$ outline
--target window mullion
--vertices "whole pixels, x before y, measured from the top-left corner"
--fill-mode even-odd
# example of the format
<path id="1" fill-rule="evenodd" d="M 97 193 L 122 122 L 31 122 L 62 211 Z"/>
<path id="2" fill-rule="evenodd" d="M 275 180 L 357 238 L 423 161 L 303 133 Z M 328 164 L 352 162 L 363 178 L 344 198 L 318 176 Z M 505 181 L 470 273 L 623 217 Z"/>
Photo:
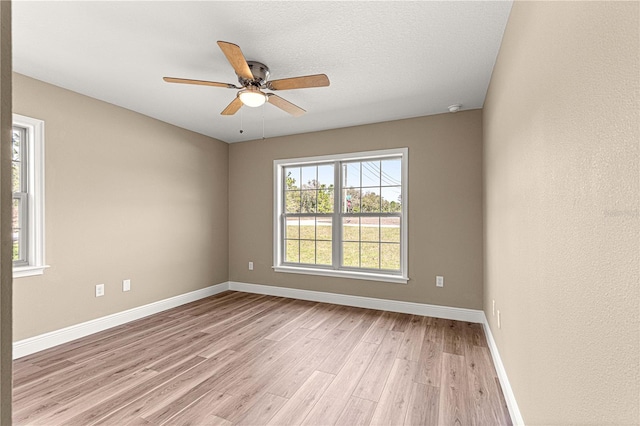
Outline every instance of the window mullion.
<path id="1" fill-rule="evenodd" d="M 342 180 L 341 161 L 334 161 L 334 209 L 332 221 L 333 222 L 332 237 L 332 265 L 333 269 L 338 269 L 341 267 L 342 247 L 341 241 L 342 229 L 341 207 L 342 201 Z"/>

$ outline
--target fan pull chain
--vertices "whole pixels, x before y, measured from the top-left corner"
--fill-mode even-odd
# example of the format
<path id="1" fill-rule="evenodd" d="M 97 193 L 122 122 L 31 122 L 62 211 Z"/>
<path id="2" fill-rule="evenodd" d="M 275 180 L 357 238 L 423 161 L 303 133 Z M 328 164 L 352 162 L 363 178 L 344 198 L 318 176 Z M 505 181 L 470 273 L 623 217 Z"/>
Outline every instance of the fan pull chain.
<path id="1" fill-rule="evenodd" d="M 243 116 L 242 109 L 240 109 L 240 128 L 239 133 L 242 134 L 243 132 Z"/>

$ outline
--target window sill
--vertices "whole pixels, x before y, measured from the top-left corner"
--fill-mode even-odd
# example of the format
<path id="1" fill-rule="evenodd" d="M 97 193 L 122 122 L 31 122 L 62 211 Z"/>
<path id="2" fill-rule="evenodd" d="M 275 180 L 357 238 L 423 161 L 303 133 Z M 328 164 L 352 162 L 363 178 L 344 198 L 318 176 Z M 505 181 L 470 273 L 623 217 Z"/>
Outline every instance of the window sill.
<path id="1" fill-rule="evenodd" d="M 50 266 L 48 265 L 41 266 L 31 266 L 13 267 L 13 278 L 19 278 L 31 276 L 42 275 L 44 274 L 44 270 Z"/>
<path id="2" fill-rule="evenodd" d="M 372 273 L 347 271 L 337 270 L 321 269 L 305 268 L 289 266 L 276 266 L 272 268 L 276 272 L 294 273 L 299 274 L 324 276 L 355 279 L 386 282 L 403 284 L 407 284 L 409 278 L 397 275 L 378 274 Z"/>

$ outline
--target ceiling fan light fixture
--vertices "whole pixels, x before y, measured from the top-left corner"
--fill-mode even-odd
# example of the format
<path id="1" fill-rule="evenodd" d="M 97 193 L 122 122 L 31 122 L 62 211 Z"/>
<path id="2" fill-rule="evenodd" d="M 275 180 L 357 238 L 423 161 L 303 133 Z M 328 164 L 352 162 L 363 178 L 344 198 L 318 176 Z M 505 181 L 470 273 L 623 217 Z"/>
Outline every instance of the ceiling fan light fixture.
<path id="1" fill-rule="evenodd" d="M 262 105 L 266 102 L 266 95 L 257 89 L 252 88 L 248 88 L 239 92 L 239 97 L 243 104 L 249 107 L 258 107 Z"/>

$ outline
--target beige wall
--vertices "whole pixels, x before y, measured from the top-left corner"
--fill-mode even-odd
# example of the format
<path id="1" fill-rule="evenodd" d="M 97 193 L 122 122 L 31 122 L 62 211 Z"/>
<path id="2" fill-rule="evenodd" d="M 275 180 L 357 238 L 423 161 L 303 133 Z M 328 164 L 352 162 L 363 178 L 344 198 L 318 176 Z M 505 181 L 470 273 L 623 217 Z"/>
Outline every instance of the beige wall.
<path id="1" fill-rule="evenodd" d="M 481 110 L 447 114 L 256 141 L 232 144 L 229 152 L 230 280 L 251 283 L 459 307 L 482 309 L 482 210 L 481 189 L 482 171 Z M 273 160 L 278 159 L 383 149 L 397 147 L 409 147 L 409 275 L 411 279 L 408 285 L 274 272 L 271 268 L 273 256 Z M 445 288 L 435 288 L 435 275 L 445 275 Z M 254 261 L 254 271 L 248 271 L 248 261 Z"/>
<path id="2" fill-rule="evenodd" d="M 640 395 L 639 253 L 640 249 L 639 200 L 639 88 L 639 2 L 515 2 L 492 78 L 484 111 L 485 211 L 485 310 L 525 422 L 530 425 L 573 424 L 639 424 Z M 502 316 L 501 330 L 490 311 L 493 299 Z"/>
<path id="3" fill-rule="evenodd" d="M 11 249 L 11 159 L 11 107 L 12 89 L 11 72 L 12 68 L 11 59 L 11 1 L 0 1 L 0 143 L 0 239 L 1 243 L 0 258 L 0 392 L 0 425 L 11 425 L 12 361 L 12 272 Z"/>
<path id="4" fill-rule="evenodd" d="M 227 281 L 228 277 L 228 181 L 228 144 L 175 127 L 128 110 L 14 73 L 13 112 L 45 120 L 46 182 L 46 262 L 51 266 L 43 276 L 19 278 L 14 281 L 14 339 L 18 340 Z M 97 283 L 106 284 L 106 295 L 99 299 L 93 295 Z M 121 288 L 122 279 L 131 279 L 132 291 L 123 293 Z"/>

